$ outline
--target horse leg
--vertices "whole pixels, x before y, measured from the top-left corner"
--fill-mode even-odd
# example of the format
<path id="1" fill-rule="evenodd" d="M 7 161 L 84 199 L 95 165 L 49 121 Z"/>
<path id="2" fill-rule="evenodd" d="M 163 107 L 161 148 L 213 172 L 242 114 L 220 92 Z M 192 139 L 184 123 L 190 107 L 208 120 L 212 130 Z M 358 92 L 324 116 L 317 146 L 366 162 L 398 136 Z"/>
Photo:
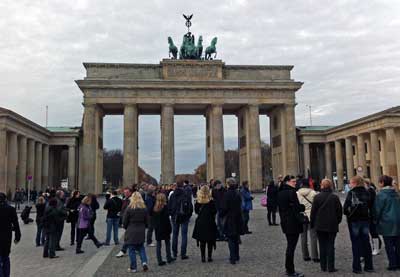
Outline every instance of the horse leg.
<path id="1" fill-rule="evenodd" d="M 215 50 L 215 53 L 214 60 L 217 56 L 217 52 Z"/>

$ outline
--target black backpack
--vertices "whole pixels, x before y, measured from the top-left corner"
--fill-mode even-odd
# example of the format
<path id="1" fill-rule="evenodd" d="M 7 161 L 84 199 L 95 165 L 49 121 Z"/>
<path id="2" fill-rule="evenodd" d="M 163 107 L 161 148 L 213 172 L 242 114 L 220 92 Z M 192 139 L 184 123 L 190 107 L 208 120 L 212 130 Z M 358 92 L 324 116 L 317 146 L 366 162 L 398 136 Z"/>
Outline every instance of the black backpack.
<path id="1" fill-rule="evenodd" d="M 191 217 L 193 211 L 192 204 L 189 197 L 184 196 L 179 200 L 177 213 L 177 217 L 176 219 L 178 223 L 184 222 Z"/>

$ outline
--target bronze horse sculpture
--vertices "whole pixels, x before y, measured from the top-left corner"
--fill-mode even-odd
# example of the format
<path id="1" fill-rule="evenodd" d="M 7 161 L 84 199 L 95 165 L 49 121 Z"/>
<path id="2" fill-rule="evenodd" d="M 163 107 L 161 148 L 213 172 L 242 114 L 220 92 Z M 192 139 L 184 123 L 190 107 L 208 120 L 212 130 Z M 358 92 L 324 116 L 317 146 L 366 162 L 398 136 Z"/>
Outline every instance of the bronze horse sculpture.
<path id="1" fill-rule="evenodd" d="M 213 54 L 215 54 L 214 57 L 215 60 L 217 54 L 216 47 L 217 41 L 217 37 L 214 37 L 211 42 L 211 45 L 206 48 L 205 55 L 205 59 L 207 60 L 209 60 L 214 59 L 210 56 Z"/>
<path id="2" fill-rule="evenodd" d="M 174 43 L 171 37 L 168 37 L 169 49 L 169 56 L 170 58 L 172 53 L 173 59 L 177 59 L 178 49 L 174 44 Z"/>

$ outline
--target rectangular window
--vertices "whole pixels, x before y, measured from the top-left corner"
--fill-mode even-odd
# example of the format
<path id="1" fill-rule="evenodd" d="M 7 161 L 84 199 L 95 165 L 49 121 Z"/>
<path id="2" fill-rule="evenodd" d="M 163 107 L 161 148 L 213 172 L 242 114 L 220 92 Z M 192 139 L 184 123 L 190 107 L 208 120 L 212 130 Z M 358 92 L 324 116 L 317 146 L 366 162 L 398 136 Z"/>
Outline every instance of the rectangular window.
<path id="1" fill-rule="evenodd" d="M 367 166 L 367 175 L 370 179 L 371 173 L 370 166 Z"/>
<path id="2" fill-rule="evenodd" d="M 368 152 L 368 144 L 366 143 L 364 143 L 365 151 L 366 155 Z"/>
<path id="3" fill-rule="evenodd" d="M 278 119 L 276 115 L 273 119 L 273 129 L 276 130 L 278 129 Z"/>
<path id="4" fill-rule="evenodd" d="M 352 148 L 353 156 L 356 155 L 356 150 L 354 145 L 352 145 Z"/>
<path id="5" fill-rule="evenodd" d="M 381 149 L 381 141 L 379 140 L 378 139 L 379 151 L 383 151 Z"/>
<path id="6" fill-rule="evenodd" d="M 383 175 L 383 168 L 384 167 L 380 166 L 380 175 Z"/>

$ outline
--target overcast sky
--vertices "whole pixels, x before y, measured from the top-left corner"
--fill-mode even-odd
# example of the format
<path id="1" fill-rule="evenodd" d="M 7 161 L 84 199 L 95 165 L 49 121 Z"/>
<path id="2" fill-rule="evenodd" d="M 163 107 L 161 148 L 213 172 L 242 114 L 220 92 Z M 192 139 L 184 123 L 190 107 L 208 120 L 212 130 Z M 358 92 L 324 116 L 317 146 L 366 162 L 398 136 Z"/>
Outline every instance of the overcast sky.
<path id="1" fill-rule="evenodd" d="M 203 35 L 205 44 L 209 44 L 212 37 L 218 36 L 218 58 L 229 64 L 287 64 L 295 66 L 291 77 L 305 83 L 297 95 L 296 120 L 297 125 L 309 124 L 308 105 L 312 106 L 313 125 L 336 125 L 400 104 L 400 4 L 400 0 L 354 1 L 268 0 L 194 1 L 151 0 L 141 1 L 98 1 L 71 0 L 67 1 L 43 1 L 1 0 L 0 5 L 0 106 L 10 109 L 40 124 L 45 124 L 45 105 L 49 106 L 49 126 L 80 125 L 82 118 L 82 94 L 73 81 L 84 77 L 83 62 L 157 63 L 168 55 L 167 37 L 171 35 L 178 46 L 186 30 L 182 13 L 194 13 L 192 31 L 196 36 Z M 205 119 L 200 116 L 175 116 L 175 135 L 176 169 L 178 173 L 190 172 L 205 159 Z M 160 172 L 160 136 L 158 116 L 141 116 L 140 121 L 140 165 L 158 179 Z M 105 117 L 105 148 L 122 148 L 122 116 Z M 236 148 L 237 122 L 233 116 L 225 116 L 224 120 L 225 134 L 225 148 Z M 262 140 L 269 140 L 267 117 L 262 116 L 260 120 Z"/>

